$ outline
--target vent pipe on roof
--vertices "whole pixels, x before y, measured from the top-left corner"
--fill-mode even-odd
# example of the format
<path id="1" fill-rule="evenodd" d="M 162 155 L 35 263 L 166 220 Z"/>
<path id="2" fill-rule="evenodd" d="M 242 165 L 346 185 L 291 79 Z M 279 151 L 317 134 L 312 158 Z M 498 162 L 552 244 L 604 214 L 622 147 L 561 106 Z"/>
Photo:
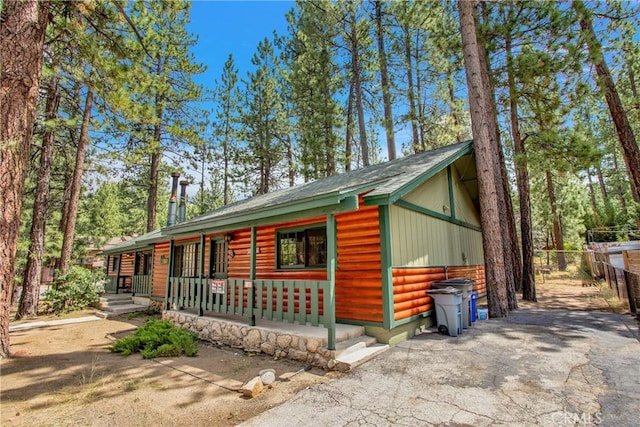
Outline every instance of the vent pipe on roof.
<path id="1" fill-rule="evenodd" d="M 186 188 L 189 182 L 183 179 L 180 183 L 181 188 L 179 208 L 178 209 L 178 223 L 182 223 L 186 221 Z"/>
<path id="2" fill-rule="evenodd" d="M 176 222 L 176 216 L 177 208 L 176 204 L 177 202 L 177 198 L 178 180 L 180 176 L 180 172 L 172 172 L 171 175 L 172 179 L 172 183 L 171 196 L 169 202 L 167 222 L 167 226 L 173 226 Z"/>

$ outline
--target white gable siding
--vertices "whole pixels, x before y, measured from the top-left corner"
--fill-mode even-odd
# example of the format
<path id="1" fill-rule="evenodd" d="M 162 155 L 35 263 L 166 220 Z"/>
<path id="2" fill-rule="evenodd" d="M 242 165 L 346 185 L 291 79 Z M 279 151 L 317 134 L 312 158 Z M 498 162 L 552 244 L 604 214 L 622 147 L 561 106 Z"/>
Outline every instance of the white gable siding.
<path id="1" fill-rule="evenodd" d="M 390 213 L 390 218 L 392 249 L 392 266 L 414 266 L 479 265 L 484 263 L 481 232 L 454 224 L 397 206 L 391 206 Z"/>
<path id="2" fill-rule="evenodd" d="M 446 266 L 479 265 L 484 263 L 481 232 L 479 231 L 400 206 L 391 205 L 389 218 L 391 235 L 392 266 Z M 449 217 L 451 213 L 447 173 L 445 169 L 402 199 L 407 202 Z M 456 219 L 473 226 L 480 226 L 479 215 L 471 199 L 459 179 L 457 171 L 452 166 L 453 189 L 455 213 Z"/>
<path id="3" fill-rule="evenodd" d="M 479 227 L 481 226 L 479 213 L 468 194 L 464 185 L 460 180 L 458 172 L 452 164 L 453 191 L 454 197 L 455 215 L 456 219 L 460 220 L 466 223 Z"/>

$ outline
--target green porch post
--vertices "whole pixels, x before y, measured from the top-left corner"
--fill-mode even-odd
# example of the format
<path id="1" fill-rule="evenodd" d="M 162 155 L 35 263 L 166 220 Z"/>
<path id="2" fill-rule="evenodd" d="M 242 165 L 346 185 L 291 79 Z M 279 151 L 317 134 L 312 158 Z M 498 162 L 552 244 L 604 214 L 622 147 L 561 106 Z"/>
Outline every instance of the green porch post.
<path id="1" fill-rule="evenodd" d="M 169 255 L 168 270 L 166 282 L 165 297 L 165 309 L 170 311 L 170 295 L 171 281 L 170 281 L 172 273 L 174 263 L 174 259 L 175 243 L 173 239 L 170 242 Z"/>
<path id="2" fill-rule="evenodd" d="M 393 282 L 391 248 L 391 237 L 389 219 L 389 205 L 378 205 L 379 215 L 380 243 L 381 262 L 382 284 L 383 320 L 384 328 L 388 330 L 394 326 Z"/>
<path id="3" fill-rule="evenodd" d="M 197 291 L 197 298 L 198 316 L 204 316 L 203 303 L 203 297 L 205 274 L 204 264 L 205 260 L 205 235 L 201 233 L 200 240 L 200 262 L 199 281 L 196 287 Z"/>
<path id="4" fill-rule="evenodd" d="M 456 217 L 455 210 L 454 197 L 454 193 L 451 164 L 447 168 L 448 189 L 449 193 L 450 211 L 451 218 L 455 219 Z"/>
<path id="5" fill-rule="evenodd" d="M 254 225 L 251 229 L 250 258 L 250 271 L 249 278 L 251 282 L 252 286 L 249 290 L 249 306 L 250 326 L 255 326 L 256 322 L 254 310 L 255 306 L 255 282 L 256 276 L 257 238 L 257 229 Z"/>
<path id="6" fill-rule="evenodd" d="M 328 297 L 324 299 L 329 303 L 323 307 L 323 317 L 328 318 L 328 322 L 325 321 L 328 331 L 328 346 L 329 350 L 335 350 L 336 346 L 336 326 L 335 303 L 335 280 L 337 248 L 336 229 L 336 223 L 334 214 L 327 214 L 326 226 L 327 234 L 327 265 Z"/>
<path id="7" fill-rule="evenodd" d="M 134 253 L 134 262 L 132 278 L 132 288 L 131 286 L 132 292 L 132 296 L 135 296 L 135 290 L 136 292 L 135 285 L 135 277 L 137 274 L 139 266 L 139 260 L 138 253 L 136 250 Z"/>
<path id="8" fill-rule="evenodd" d="M 120 279 L 121 275 L 120 275 L 122 264 L 122 254 L 119 255 L 118 269 L 116 281 L 116 294 L 118 294 L 119 289 Z"/>

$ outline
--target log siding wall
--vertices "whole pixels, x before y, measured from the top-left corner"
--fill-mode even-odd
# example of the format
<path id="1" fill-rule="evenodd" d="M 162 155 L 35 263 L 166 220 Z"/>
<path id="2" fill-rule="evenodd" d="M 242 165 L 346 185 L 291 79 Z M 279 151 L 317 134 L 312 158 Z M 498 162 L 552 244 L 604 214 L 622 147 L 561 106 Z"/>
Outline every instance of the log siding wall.
<path id="1" fill-rule="evenodd" d="M 336 319 L 381 323 L 383 319 L 382 281 L 378 206 L 363 206 L 361 201 L 359 211 L 336 214 L 337 232 L 336 306 Z"/>
<path id="2" fill-rule="evenodd" d="M 426 295 L 426 291 L 431 288 L 432 282 L 440 280 L 458 278 L 468 278 L 474 280 L 474 290 L 480 294 L 486 293 L 486 288 L 483 265 L 471 266 L 426 267 L 396 267 L 392 268 L 393 276 L 393 292 L 394 320 L 399 321 L 425 312 L 433 309 L 432 299 Z"/>

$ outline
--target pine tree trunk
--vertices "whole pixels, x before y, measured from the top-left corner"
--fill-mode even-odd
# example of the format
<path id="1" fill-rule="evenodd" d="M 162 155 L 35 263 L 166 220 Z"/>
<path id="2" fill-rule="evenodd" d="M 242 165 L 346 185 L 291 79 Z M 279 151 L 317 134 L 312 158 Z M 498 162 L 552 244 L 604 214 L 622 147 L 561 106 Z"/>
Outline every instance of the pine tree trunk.
<path id="1" fill-rule="evenodd" d="M 625 191 L 621 182 L 616 182 L 614 188 L 615 192 L 619 199 L 622 212 L 626 217 L 628 212 L 627 205 L 625 197 Z M 615 149 L 612 157 L 614 169 L 616 172 L 620 171 L 618 163 L 617 154 Z"/>
<path id="2" fill-rule="evenodd" d="M 353 112 L 353 82 L 350 83 L 348 95 L 347 110 L 345 142 L 345 171 L 347 172 L 351 170 L 352 154 L 352 142 Z"/>
<path id="3" fill-rule="evenodd" d="M 495 138 L 498 133 L 494 128 L 496 123 L 492 100 L 491 87 L 487 86 L 482 76 L 482 68 L 473 9 L 475 3 L 464 1 L 458 1 L 464 58 L 466 73 L 477 169 L 483 243 L 488 304 L 490 317 L 506 317 L 510 308 L 507 293 L 507 279 L 505 271 L 505 258 L 501 223 L 503 214 L 499 208 L 498 194 L 502 192 L 502 185 L 496 180 L 500 175 L 499 155 L 497 151 L 498 143 Z"/>
<path id="4" fill-rule="evenodd" d="M 369 150 L 366 129 L 366 120 L 364 112 L 361 78 L 361 70 L 359 50 L 360 48 L 358 39 L 355 12 L 352 8 L 350 20 L 351 32 L 350 38 L 351 42 L 351 67 L 353 75 L 353 79 L 355 96 L 355 105 L 357 113 L 359 134 L 359 140 L 363 166 L 369 166 L 370 162 L 369 157 Z"/>
<path id="5" fill-rule="evenodd" d="M 454 90 L 455 90 L 452 74 L 448 78 L 448 90 L 449 100 L 451 108 L 451 114 L 453 119 L 453 123 L 456 130 L 456 142 L 462 142 L 463 140 L 462 126 L 459 112 L 455 105 L 457 100 L 456 99 Z"/>
<path id="6" fill-rule="evenodd" d="M 553 236 L 554 246 L 557 251 L 557 260 L 559 271 L 566 271 L 567 266 L 564 251 L 564 245 L 562 225 L 557 212 L 557 205 L 551 172 L 547 169 L 545 172 L 547 187 L 551 210 L 553 225 Z"/>
<path id="7" fill-rule="evenodd" d="M 49 127 L 43 135 L 40 153 L 40 166 L 38 173 L 30 235 L 30 244 L 27 261 L 23 278 L 22 292 L 17 313 L 15 319 L 27 318 L 37 315 L 39 301 L 46 225 L 49 193 L 49 186 L 51 174 L 55 131 Z M 58 77 L 53 77 L 48 92 L 46 106 L 46 120 L 51 121 L 57 119 L 60 100 Z"/>
<path id="8" fill-rule="evenodd" d="M 405 61 L 407 76 L 407 96 L 409 103 L 409 114 L 411 122 L 412 136 L 412 147 L 414 152 L 424 151 L 425 147 L 421 146 L 419 140 L 417 117 L 416 113 L 415 92 L 413 77 L 413 69 L 411 53 L 411 49 L 412 45 L 409 30 L 407 27 L 403 28 L 404 37 Z"/>
<path id="9" fill-rule="evenodd" d="M 633 106 L 636 112 L 637 120 L 640 121 L 640 94 L 638 93 L 636 81 L 635 76 L 632 65 L 629 61 L 626 62 L 628 73 L 628 78 L 633 101 Z"/>
<path id="10" fill-rule="evenodd" d="M 503 213 L 500 225 L 502 230 L 502 239 L 504 259 L 506 283 L 505 282 L 509 310 L 518 309 L 517 299 L 516 284 L 521 282 L 521 268 L 520 251 L 517 245 L 517 234 L 514 216 L 507 170 L 500 140 L 499 128 L 497 120 L 497 110 L 495 105 L 494 92 L 490 76 L 490 66 L 485 46 L 487 43 L 483 34 L 476 30 L 478 42 L 477 47 L 480 64 L 480 75 L 483 85 L 487 89 L 489 106 L 493 123 L 489 130 L 493 133 L 492 139 L 496 145 L 494 149 L 498 157 L 498 167 L 495 179 L 498 186 L 497 190 L 498 210 Z M 488 18 L 483 14 L 484 20 Z M 487 11 L 486 7 L 483 12 Z"/>
<path id="11" fill-rule="evenodd" d="M 155 149 L 150 156 L 149 186 L 147 201 L 147 216 L 146 233 L 154 230 L 156 226 L 156 212 L 158 192 L 158 183 L 160 164 L 160 153 Z M 158 124 L 156 127 L 159 128 Z"/>
<path id="12" fill-rule="evenodd" d="M 229 175 L 230 171 L 230 155 L 229 150 L 230 128 L 229 119 L 230 121 L 230 112 L 231 108 L 228 102 L 225 109 L 227 113 L 225 119 L 225 128 L 223 144 L 223 161 L 224 165 L 223 176 L 223 204 L 228 205 L 230 201 Z M 231 94 L 229 94 L 230 99 Z"/>
<path id="13" fill-rule="evenodd" d="M 293 146 L 290 135 L 286 135 L 286 153 L 287 167 L 288 175 L 289 187 L 293 187 L 295 184 L 295 166 L 293 154 Z"/>
<path id="14" fill-rule="evenodd" d="M 419 29 L 416 35 L 415 52 L 415 60 L 416 64 L 415 77 L 415 90 L 416 98 L 415 96 L 416 112 L 416 121 L 418 125 L 419 137 L 419 144 L 423 151 L 427 151 L 428 147 L 425 138 L 426 131 L 425 130 L 425 108 L 421 98 L 422 90 L 422 80 L 419 68 L 419 38 L 420 36 Z"/>
<path id="15" fill-rule="evenodd" d="M 64 230 L 62 247 L 59 265 L 60 273 L 65 274 L 69 268 L 72 254 L 79 199 L 81 191 L 86 151 L 89 140 L 89 131 L 93 100 L 93 89 L 88 86 L 86 97 L 81 128 L 76 154 L 76 159 L 70 193 L 70 197 L 67 209 L 67 219 Z"/>
<path id="16" fill-rule="evenodd" d="M 610 202 L 609 201 L 607 190 L 605 184 L 601 167 L 600 162 L 598 161 L 599 162 L 595 164 L 598 181 L 599 187 L 604 204 L 606 205 Z"/>
<path id="17" fill-rule="evenodd" d="M 632 128 L 628 120 L 627 114 L 623 106 L 602 52 L 602 47 L 593 29 L 591 18 L 587 12 L 584 3 L 580 0 L 573 0 L 573 7 L 578 16 L 582 35 L 585 39 L 598 78 L 596 81 L 601 90 L 605 93 L 605 98 L 621 144 L 625 161 L 630 179 L 633 184 L 632 193 L 634 200 L 640 201 L 640 151 Z"/>
<path id="18" fill-rule="evenodd" d="M 70 166 L 70 159 L 73 156 L 66 151 L 75 147 L 75 141 L 77 141 L 77 128 L 73 126 L 69 128 L 69 140 L 73 142 L 72 146 L 66 145 L 65 148 L 65 158 L 69 160 L 65 164 L 66 166 L 64 170 L 64 187 L 60 221 L 59 226 L 59 231 L 64 234 L 64 232 L 68 218 L 67 214 L 71 191 L 71 185 L 73 178 L 73 170 Z M 80 84 L 76 82 L 73 88 L 73 99 L 80 100 L 81 92 L 81 88 Z M 59 271 L 60 269 L 60 258 L 57 258 L 55 265 L 55 269 Z M 74 114 L 80 115 L 81 113 L 78 107 L 73 106 Z"/>
<path id="19" fill-rule="evenodd" d="M 507 61 L 507 67 L 509 91 L 511 131 L 514 144 L 515 168 L 517 185 L 519 197 L 521 241 L 522 255 L 522 277 L 520 286 L 524 300 L 537 302 L 534 274 L 534 257 L 531 215 L 530 192 L 526 150 L 520 132 L 515 78 L 513 74 L 513 63 L 510 34 L 505 41 L 505 46 Z M 516 281 L 516 291 L 518 285 Z"/>
<path id="20" fill-rule="evenodd" d="M 158 121 L 155 125 L 153 139 L 155 145 L 152 149 L 150 157 L 149 186 L 149 191 L 147 201 L 147 219 L 146 232 L 150 232 L 156 229 L 156 218 L 158 194 L 158 186 L 161 155 L 161 143 L 164 114 L 164 110 L 161 105 L 159 99 L 156 99 L 156 117 Z"/>
<path id="21" fill-rule="evenodd" d="M 376 0 L 374 3 L 375 7 L 376 25 L 376 31 L 381 82 L 383 99 L 384 117 L 384 124 L 386 135 L 388 157 L 390 161 L 396 158 L 396 153 L 394 129 L 393 120 L 392 105 L 389 80 L 388 75 L 386 54 L 384 44 L 384 29 L 382 19 L 383 14 L 382 7 L 382 1 Z"/>
<path id="22" fill-rule="evenodd" d="M 50 1 L 5 0 L 0 13 L 0 63 L 2 67 L 0 79 L 0 212 L 0 279 L 0 357 L 5 358 L 11 355 L 9 334 L 10 302 L 14 283 L 15 263 L 26 172 L 36 114 L 36 110 L 43 57 L 42 51 L 48 20 Z"/>
<path id="23" fill-rule="evenodd" d="M 597 208 L 597 204 L 595 195 L 595 191 L 593 187 L 592 177 L 590 171 L 590 167 L 587 171 L 588 187 L 592 212 L 595 224 L 599 224 L 599 216 Z"/>

